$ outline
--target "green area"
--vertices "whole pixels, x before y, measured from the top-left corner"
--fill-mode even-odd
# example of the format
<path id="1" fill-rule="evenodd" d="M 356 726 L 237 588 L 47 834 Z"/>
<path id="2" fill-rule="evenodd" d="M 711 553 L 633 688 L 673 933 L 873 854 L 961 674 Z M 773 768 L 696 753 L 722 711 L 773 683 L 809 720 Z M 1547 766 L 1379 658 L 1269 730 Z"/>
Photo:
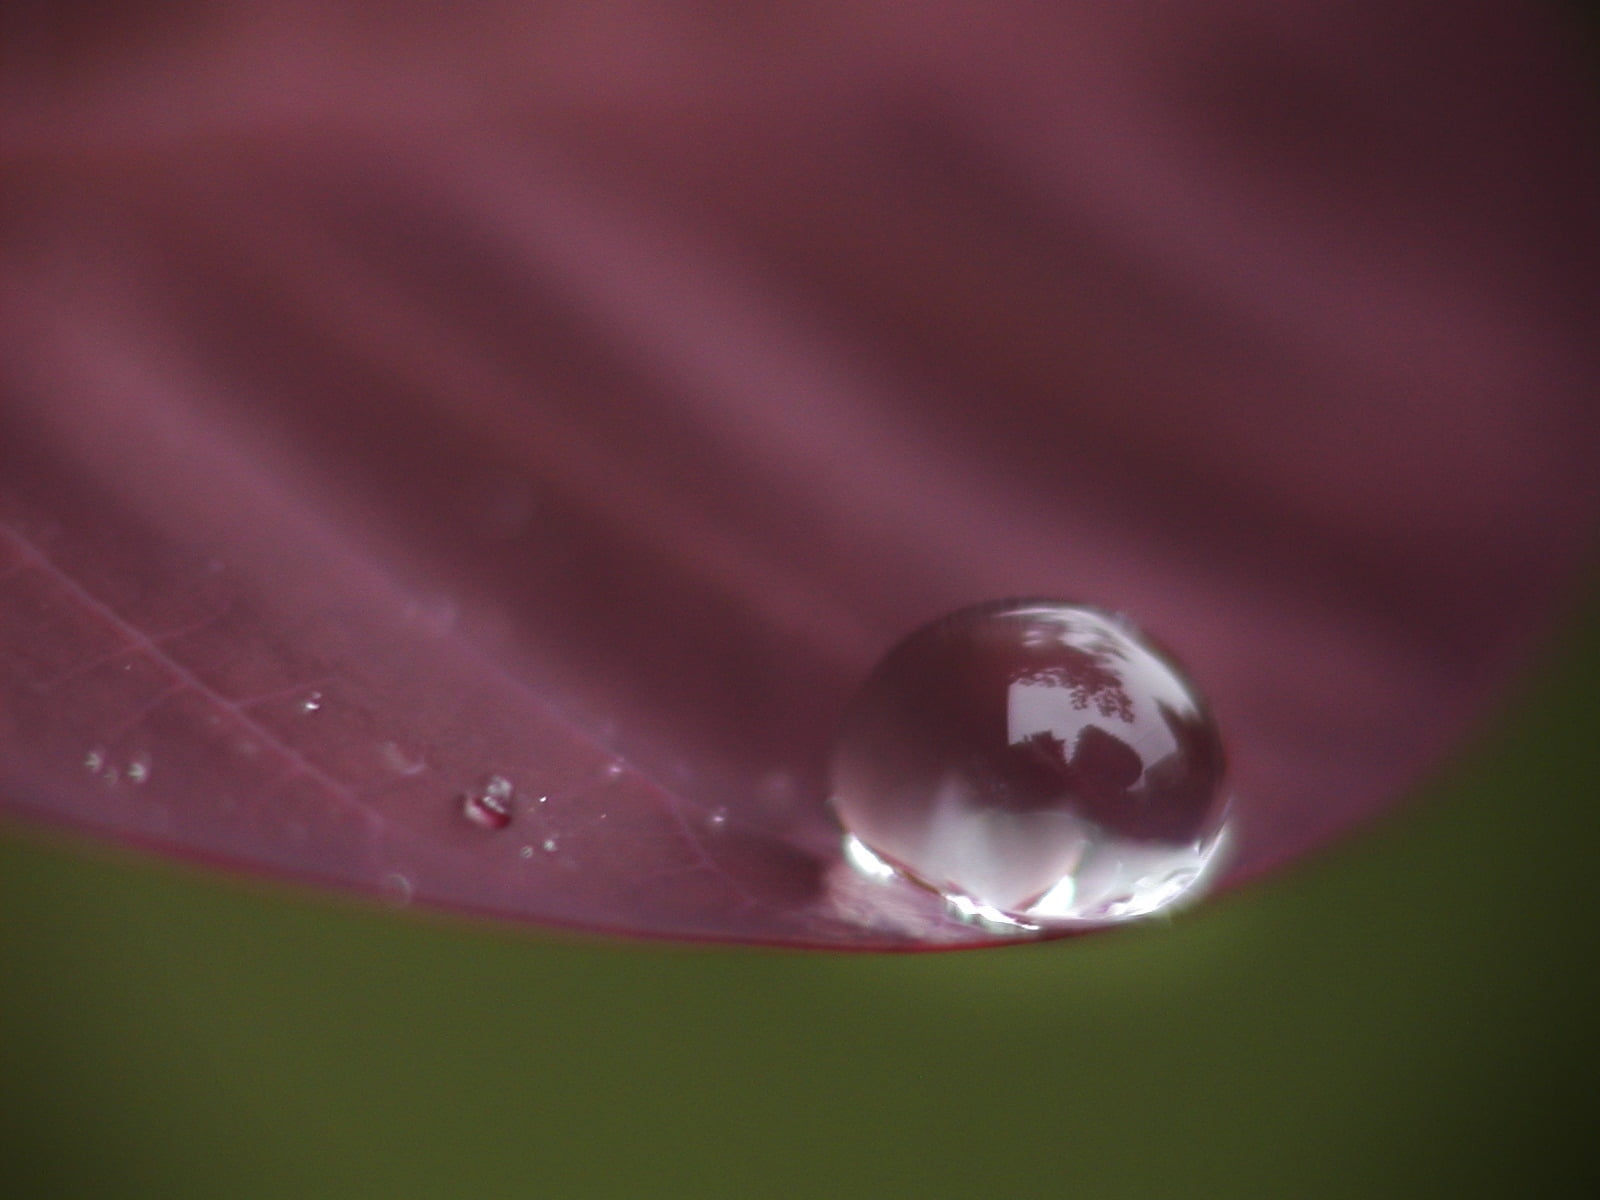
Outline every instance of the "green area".
<path id="1" fill-rule="evenodd" d="M 1538 1197 L 1591 1194 L 1597 1156 L 1590 1127 L 1600 999 L 1591 974 L 1594 860 L 1600 837 L 1600 607 L 1571 633 L 1516 709 L 1402 815 L 1272 883 L 1161 924 L 1079 941 L 965 954 L 876 957 L 576 943 L 395 914 L 42 840 L 12 827 L 0 837 L 0 1174 L 15 1197 L 755 1197 Z"/>

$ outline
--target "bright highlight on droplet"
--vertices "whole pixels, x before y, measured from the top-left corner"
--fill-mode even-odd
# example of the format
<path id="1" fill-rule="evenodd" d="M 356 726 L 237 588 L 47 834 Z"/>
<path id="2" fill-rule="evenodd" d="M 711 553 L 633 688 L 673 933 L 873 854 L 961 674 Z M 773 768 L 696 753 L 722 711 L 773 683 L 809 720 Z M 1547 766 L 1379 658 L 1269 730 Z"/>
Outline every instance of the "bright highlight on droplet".
<path id="1" fill-rule="evenodd" d="M 496 775 L 489 778 L 483 786 L 460 797 L 459 803 L 461 813 L 466 820 L 480 828 L 495 831 L 506 828 L 513 819 L 512 805 L 514 790 L 512 783 L 504 777 Z"/>
<path id="2" fill-rule="evenodd" d="M 994 602 L 968 608 L 917 631 L 893 649 L 875 669 L 847 712 L 833 758 L 833 804 L 846 830 L 845 857 L 863 875 L 880 880 L 897 874 L 941 894 L 957 918 L 1001 932 L 1029 933 L 1048 925 L 1117 922 L 1161 911 L 1196 891 L 1217 859 L 1225 822 L 1224 755 L 1217 729 L 1194 687 L 1170 659 L 1150 645 L 1122 618 L 1096 609 L 1051 600 Z"/>

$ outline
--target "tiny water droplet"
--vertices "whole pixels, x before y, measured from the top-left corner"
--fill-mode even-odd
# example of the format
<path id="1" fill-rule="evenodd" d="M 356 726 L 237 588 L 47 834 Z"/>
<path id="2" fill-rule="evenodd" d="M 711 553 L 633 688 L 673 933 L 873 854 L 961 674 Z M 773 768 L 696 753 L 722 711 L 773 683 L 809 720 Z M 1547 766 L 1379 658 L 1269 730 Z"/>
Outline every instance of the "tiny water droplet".
<path id="1" fill-rule="evenodd" d="M 728 813 L 725 807 L 717 807 L 707 817 L 707 825 L 717 831 L 727 825 Z"/>
<path id="2" fill-rule="evenodd" d="M 386 903 L 394 907 L 405 907 L 411 903 L 414 893 L 414 884 L 408 876 L 398 871 L 386 873 L 382 881 L 383 897 Z"/>
<path id="3" fill-rule="evenodd" d="M 534 847 L 530 844 L 525 844 L 519 850 L 519 856 L 524 859 L 529 859 L 533 857 L 534 853 Z"/>
<path id="4" fill-rule="evenodd" d="M 425 770 L 428 764 L 422 756 L 394 741 L 386 741 L 378 744 L 378 753 L 380 760 L 385 767 L 396 774 L 407 777 L 415 776 Z"/>
<path id="5" fill-rule="evenodd" d="M 142 785 L 149 779 L 152 765 L 152 760 L 148 754 L 141 753 L 136 755 L 130 760 L 125 769 L 125 776 L 129 783 L 136 785 Z"/>
<path id="6" fill-rule="evenodd" d="M 602 775 L 608 780 L 614 780 L 621 777 L 626 769 L 621 761 L 612 761 L 605 766 L 602 770 Z"/>
<path id="7" fill-rule="evenodd" d="M 105 767 L 107 760 L 107 752 L 101 747 L 93 747 L 85 755 L 83 762 L 84 769 L 91 774 L 97 774 Z"/>
<path id="8" fill-rule="evenodd" d="M 543 850 L 548 853 L 554 853 L 558 848 L 558 843 L 556 838 L 552 837 L 547 837 L 541 844 Z"/>
<path id="9" fill-rule="evenodd" d="M 1197 691 L 1174 664 L 1117 615 L 1061 602 L 1028 600 L 975 605 L 920 629 L 891 650 L 874 671 L 846 713 L 832 761 L 832 803 L 846 831 L 845 858 L 865 877 L 883 879 L 898 874 L 942 894 L 953 916 L 996 932 L 1030 933 L 1049 925 L 1115 922 L 1152 913 L 1191 893 L 1217 857 L 1224 829 L 1223 752 L 1219 734 Z"/>
<path id="10" fill-rule="evenodd" d="M 324 697 L 322 691 L 313 691 L 300 700 L 298 706 L 301 712 L 308 714 L 314 714 L 322 709 L 324 702 Z"/>
<path id="11" fill-rule="evenodd" d="M 469 822 L 481 828 L 493 831 L 502 830 L 510 824 L 513 816 L 511 804 L 512 790 L 510 783 L 502 777 L 493 777 L 482 789 L 471 792 L 461 797 L 460 806 L 462 814 Z"/>

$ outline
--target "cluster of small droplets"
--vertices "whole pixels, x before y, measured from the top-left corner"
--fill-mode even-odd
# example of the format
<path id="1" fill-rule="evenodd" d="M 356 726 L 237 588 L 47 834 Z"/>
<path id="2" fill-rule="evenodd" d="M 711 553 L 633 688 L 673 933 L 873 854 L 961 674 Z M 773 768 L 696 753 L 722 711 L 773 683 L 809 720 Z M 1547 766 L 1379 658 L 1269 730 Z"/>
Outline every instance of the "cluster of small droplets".
<path id="1" fill-rule="evenodd" d="M 132 756 L 120 767 L 106 748 L 95 746 L 87 752 L 83 760 L 83 767 L 91 775 L 108 785 L 115 786 L 124 781 L 135 786 L 143 785 L 151 775 L 152 761 L 149 755 L 141 752 Z"/>

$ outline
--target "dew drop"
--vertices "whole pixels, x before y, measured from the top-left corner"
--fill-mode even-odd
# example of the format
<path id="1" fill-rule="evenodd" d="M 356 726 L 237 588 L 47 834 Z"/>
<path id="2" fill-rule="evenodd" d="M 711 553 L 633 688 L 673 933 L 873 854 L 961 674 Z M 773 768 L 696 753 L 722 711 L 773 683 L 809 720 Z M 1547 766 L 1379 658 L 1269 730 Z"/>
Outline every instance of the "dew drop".
<path id="1" fill-rule="evenodd" d="M 83 761 L 83 765 L 86 771 L 91 774 L 98 774 L 105 766 L 107 762 L 107 752 L 101 747 L 96 746 L 86 752 Z"/>
<path id="2" fill-rule="evenodd" d="M 312 691 L 298 702 L 298 707 L 301 712 L 308 715 L 316 713 L 322 709 L 324 702 L 324 697 L 322 691 Z"/>
<path id="3" fill-rule="evenodd" d="M 404 907 L 410 904 L 414 896 L 415 886 L 410 877 L 400 871 L 391 871 L 384 876 L 382 882 L 382 893 L 384 901 L 392 907 Z"/>
<path id="4" fill-rule="evenodd" d="M 486 830 L 497 831 L 506 828 L 512 821 L 512 803 L 513 787 L 510 781 L 500 776 L 494 776 L 481 788 L 460 797 L 461 814 L 471 823 Z"/>
<path id="5" fill-rule="evenodd" d="M 547 837 L 541 844 L 541 848 L 547 853 L 554 853 L 558 848 L 558 843 L 555 837 Z"/>
<path id="6" fill-rule="evenodd" d="M 1218 731 L 1197 692 L 1175 664 L 1121 618 L 1100 610 L 1052 600 L 992 602 L 959 611 L 912 634 L 881 660 L 847 711 L 832 760 L 832 803 L 846 830 L 846 858 L 864 877 L 886 879 L 899 874 L 942 895 L 956 918 L 998 932 L 1030 933 L 1044 926 L 1115 922 L 1157 912 L 1193 891 L 1217 857 L 1224 829 L 1223 751 Z"/>
<path id="7" fill-rule="evenodd" d="M 726 826 L 728 819 L 728 813 L 726 807 L 718 807 L 708 814 L 706 822 L 709 827 L 714 830 L 720 830 Z"/>
<path id="8" fill-rule="evenodd" d="M 148 754 L 140 753 L 131 758 L 125 769 L 125 776 L 128 782 L 135 785 L 142 785 L 149 779 L 152 766 L 152 760 Z"/>
<path id="9" fill-rule="evenodd" d="M 427 768 L 427 762 L 421 755 L 394 741 L 384 741 L 377 746 L 379 759 L 387 769 L 398 775 L 409 777 L 419 774 Z"/>

